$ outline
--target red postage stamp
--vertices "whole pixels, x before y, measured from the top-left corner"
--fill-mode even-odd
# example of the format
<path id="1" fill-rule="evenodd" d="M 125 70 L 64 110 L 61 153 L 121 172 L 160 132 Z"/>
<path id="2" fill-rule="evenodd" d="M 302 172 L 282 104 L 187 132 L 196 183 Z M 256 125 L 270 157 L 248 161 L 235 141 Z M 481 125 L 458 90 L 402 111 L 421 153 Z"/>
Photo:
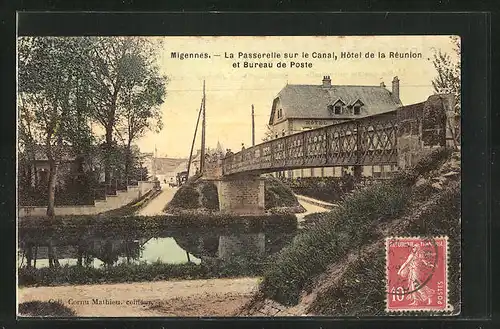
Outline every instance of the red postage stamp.
<path id="1" fill-rule="evenodd" d="M 448 238 L 441 236 L 432 238 L 412 237 L 394 237 L 386 238 L 386 287 L 387 291 L 386 302 L 386 312 L 392 312 L 417 311 L 432 312 L 440 312 L 449 310 L 448 301 Z"/>

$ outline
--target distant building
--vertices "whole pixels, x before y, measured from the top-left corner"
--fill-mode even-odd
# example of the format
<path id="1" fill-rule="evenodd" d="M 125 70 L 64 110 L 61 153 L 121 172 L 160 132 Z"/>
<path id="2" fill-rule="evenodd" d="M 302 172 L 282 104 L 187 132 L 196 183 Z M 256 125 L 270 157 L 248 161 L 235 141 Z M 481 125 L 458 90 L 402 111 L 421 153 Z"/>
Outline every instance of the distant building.
<path id="1" fill-rule="evenodd" d="M 169 182 L 175 180 L 176 174 L 178 169 L 182 164 L 187 163 L 188 160 L 183 158 L 179 158 L 153 157 L 151 160 L 151 171 L 148 170 L 151 176 L 156 175 L 156 176 L 160 182 Z"/>
<path id="2" fill-rule="evenodd" d="M 24 155 L 20 161 L 19 170 L 19 177 L 21 182 L 35 188 L 45 188 L 48 186 L 50 165 L 44 149 L 44 145 L 35 145 L 33 152 L 28 159 Z M 60 187 L 64 185 L 69 177 L 78 175 L 90 169 L 84 157 L 75 154 L 70 146 L 63 146 L 61 153 L 61 159 L 57 169 L 56 182 L 56 188 Z M 29 186 L 20 186 L 24 188 Z"/>
<path id="3" fill-rule="evenodd" d="M 383 82 L 377 86 L 339 85 L 333 85 L 330 76 L 325 76 L 320 85 L 286 85 L 278 94 L 273 102 L 270 115 L 269 122 L 273 138 L 277 138 L 316 128 L 380 113 L 391 111 L 402 105 L 399 92 L 399 79 L 395 76 L 392 82 L 392 89 L 388 90 Z M 277 176 L 294 177 L 308 177 L 341 176 L 343 172 L 352 172 L 352 168 L 328 167 L 316 168 L 299 169 L 276 173 Z M 392 166 L 365 166 L 362 173 L 366 176 L 384 176 L 384 172 L 389 172 L 396 169 Z"/>

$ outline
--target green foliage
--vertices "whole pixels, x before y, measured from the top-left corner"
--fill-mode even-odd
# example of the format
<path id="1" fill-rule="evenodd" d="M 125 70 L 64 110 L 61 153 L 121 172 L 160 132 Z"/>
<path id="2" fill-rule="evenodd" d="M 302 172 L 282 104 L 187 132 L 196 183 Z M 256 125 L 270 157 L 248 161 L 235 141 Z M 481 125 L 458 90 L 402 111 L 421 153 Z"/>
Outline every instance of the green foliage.
<path id="1" fill-rule="evenodd" d="M 168 212 L 174 212 L 177 210 L 193 210 L 206 209 L 215 211 L 219 211 L 219 204 L 217 187 L 213 182 L 200 180 L 190 180 L 179 189 L 164 210 Z M 265 177 L 265 205 L 266 210 L 283 207 L 301 207 L 291 189 L 279 180 L 273 177 Z"/>
<path id="2" fill-rule="evenodd" d="M 329 266 L 342 260 L 350 253 L 358 252 L 363 246 L 381 239 L 379 227 L 385 225 L 402 216 L 409 207 L 429 198 L 431 193 L 428 186 L 417 188 L 413 186 L 418 178 L 438 168 L 450 155 L 449 151 L 441 149 L 430 154 L 413 168 L 400 174 L 388 181 L 376 183 L 363 189 L 356 190 L 352 195 L 345 197 L 339 207 L 327 213 L 310 216 L 315 220 L 315 224 L 297 236 L 290 245 L 282 250 L 266 270 L 260 289 L 264 297 L 273 299 L 285 305 L 292 305 L 298 303 L 301 292 L 311 286 L 319 274 L 324 273 Z M 358 277 L 349 271 L 345 278 L 344 291 L 325 293 L 326 301 L 320 305 L 332 304 L 336 307 L 344 310 L 342 314 L 352 314 L 358 312 L 373 312 L 362 307 L 368 307 L 371 298 L 379 299 L 380 293 L 372 293 L 370 285 L 362 285 L 369 277 Z M 456 221 L 458 206 L 452 202 L 445 203 L 442 199 L 430 212 L 435 214 L 433 225 L 443 224 L 441 234 L 452 234 L 460 228 Z M 361 289 L 369 302 L 360 304 L 360 310 L 351 309 L 360 302 L 353 297 L 357 292 L 348 287 L 353 282 L 351 276 L 361 282 L 355 289 Z M 430 230 L 425 223 L 421 231 L 413 229 L 405 233 L 420 234 L 438 232 Z M 375 267 L 365 270 L 374 275 L 380 271 Z M 373 260 L 369 257 L 362 261 L 372 264 Z M 377 275 L 378 279 L 383 282 L 384 276 Z M 330 314 L 331 309 L 327 309 L 324 314 Z M 360 268 L 369 266 L 363 263 Z M 398 235 L 399 231 L 390 234 Z M 375 307 L 381 306 L 375 302 Z"/>
<path id="3" fill-rule="evenodd" d="M 45 217 L 21 217 L 18 224 L 20 239 L 31 236 L 45 238 L 52 236 L 57 237 L 73 235 L 81 237 L 85 234 L 92 234 L 97 233 L 98 236 L 117 236 L 121 234 L 136 235 L 150 235 L 165 230 L 191 229 L 226 228 L 233 224 L 237 226 L 244 224 L 245 229 L 239 229 L 242 232 L 256 228 L 277 226 L 282 229 L 287 227 L 296 228 L 297 222 L 296 216 L 291 214 L 285 215 L 239 216 L 218 213 L 214 214 L 197 213 L 193 214 L 164 215 L 154 216 L 117 216 L 119 217 L 97 215 L 65 216 L 55 216 L 54 220 L 49 220 Z"/>
<path id="4" fill-rule="evenodd" d="M 60 150 L 47 148 L 59 146 L 64 142 L 69 143 L 77 150 L 84 151 L 92 141 L 92 133 L 87 123 L 90 113 L 85 99 L 89 96 L 86 84 L 86 78 L 80 68 L 83 58 L 88 53 L 87 42 L 80 38 L 28 37 L 19 38 L 19 49 L 18 53 L 19 65 L 18 76 L 21 143 L 29 148 L 38 143 L 46 146 L 47 157 L 61 157 Z"/>
<path id="5" fill-rule="evenodd" d="M 27 316 L 34 317 L 32 316 L 43 317 L 71 317 L 76 316 L 76 312 L 67 307 L 63 304 L 57 301 L 45 302 L 47 301 L 30 301 L 28 302 L 20 303 L 18 307 L 20 315 Z"/>
<path id="6" fill-rule="evenodd" d="M 92 284 L 155 281 L 178 279 L 186 280 L 197 279 L 222 278 L 249 276 L 257 276 L 262 274 L 262 262 L 250 262 L 237 259 L 223 262 L 217 261 L 209 265 L 189 263 L 179 264 L 169 264 L 157 262 L 150 264 L 143 263 L 137 264 L 128 264 L 124 263 L 114 266 L 97 268 L 78 266 L 68 266 L 49 268 L 20 268 L 18 274 L 19 286 L 49 286 L 67 284 Z"/>
<path id="7" fill-rule="evenodd" d="M 454 49 L 452 54 L 445 53 L 440 50 L 434 53 L 433 64 L 436 70 L 437 76 L 432 80 L 432 84 L 436 93 L 452 93 L 455 97 L 455 111 L 460 114 L 461 90 L 461 66 L 460 62 L 461 48 L 461 42 L 459 37 L 453 36 L 450 39 L 454 46 Z"/>
<path id="8" fill-rule="evenodd" d="M 319 295 L 311 306 L 310 311 L 316 314 L 334 314 L 338 316 L 369 316 L 384 314 L 385 306 L 385 251 L 381 243 L 379 246 L 369 253 L 363 255 L 352 264 L 342 275 L 338 283 Z M 449 256 L 450 256 L 448 269 L 449 279 L 449 300 L 456 310 L 460 310 L 460 258 L 461 252 L 460 229 L 460 184 L 456 184 L 428 199 L 425 203 L 413 201 L 414 206 L 423 208 L 422 212 L 417 211 L 409 222 L 405 222 L 389 234 L 396 236 L 439 236 L 444 235 L 448 236 Z"/>
<path id="9" fill-rule="evenodd" d="M 213 182 L 209 181 L 204 181 L 199 184 L 198 188 L 200 192 L 201 196 L 201 207 L 212 210 L 217 211 L 219 210 L 219 203 L 217 187 Z"/>
<path id="10" fill-rule="evenodd" d="M 339 280 L 320 292 L 314 300 L 308 311 L 315 314 L 343 316 L 358 316 L 384 314 L 385 308 L 385 288 L 383 284 L 385 276 L 385 257 L 382 244 L 378 242 L 382 237 L 375 233 L 378 225 L 400 218 L 402 214 L 408 212 L 409 220 L 403 220 L 387 234 L 397 236 L 419 236 L 449 235 L 450 257 L 450 288 L 450 301 L 457 311 L 460 307 L 460 196 L 460 184 L 456 182 L 446 189 L 435 194 L 426 183 L 417 187 L 409 186 L 420 177 L 427 175 L 441 165 L 449 154 L 441 150 L 430 155 L 405 175 L 400 175 L 393 180 L 383 184 L 377 184 L 346 199 L 341 209 L 323 215 L 315 214 L 316 225 L 298 237 L 290 247 L 282 251 L 266 273 L 261 288 L 264 296 L 288 305 L 297 303 L 301 291 L 310 289 L 317 275 L 325 272 L 328 266 L 343 260 L 348 253 L 355 253 L 363 246 L 373 242 L 378 243 L 378 247 L 373 248 L 368 252 L 362 253 L 341 273 L 339 278 L 323 278 L 322 280 Z M 405 197 L 398 196 L 397 191 L 403 192 Z M 387 200 L 381 208 L 376 205 Z M 379 216 L 379 220 L 369 221 Z"/>
<path id="11" fill-rule="evenodd" d="M 374 228 L 382 222 L 393 218 L 402 212 L 408 201 L 409 194 L 407 190 L 387 184 L 380 183 L 358 191 L 344 201 L 340 208 L 334 210 L 329 213 L 327 219 L 320 222 L 312 228 L 297 236 L 289 246 L 282 250 L 266 271 L 261 287 L 266 296 L 286 305 L 298 303 L 299 294 L 305 286 L 311 283 L 315 276 L 325 271 L 328 265 L 344 258 L 350 250 L 377 238 Z"/>
<path id="12" fill-rule="evenodd" d="M 18 39 L 19 122 L 21 158 L 28 164 L 34 160 L 36 147 L 40 145 L 51 166 L 51 177 L 57 177 L 56 162 L 68 156 L 68 152 L 78 155 L 93 153 L 98 140 L 91 128 L 91 122 L 96 122 L 102 126 L 106 133 L 102 155 L 106 182 L 110 183 L 112 174 L 115 179 L 144 179 L 142 165 L 138 164 L 132 148 L 132 142 L 149 130 L 161 130 L 161 113 L 159 107 L 163 103 L 166 93 L 167 78 L 161 75 L 155 63 L 158 47 L 148 39 L 135 37 L 23 37 Z M 125 152 L 114 142 L 115 136 L 124 143 Z M 52 197 L 48 202 L 50 209 L 55 205 Z M 56 180 L 52 179 L 50 184 L 54 185 Z"/>
<path id="13" fill-rule="evenodd" d="M 381 246 L 374 251 L 360 256 L 342 275 L 339 279 L 337 285 L 321 294 L 317 297 L 311 306 L 310 311 L 316 314 L 334 314 L 338 316 L 371 316 L 384 315 L 386 291 L 385 282 L 385 249 Z"/>
<path id="14" fill-rule="evenodd" d="M 300 205 L 292 190 L 278 179 L 268 175 L 265 179 L 265 208 L 269 209 L 277 207 L 296 207 L 300 206 Z"/>
<path id="15" fill-rule="evenodd" d="M 197 189 L 190 185 L 186 184 L 181 186 L 172 199 L 168 204 L 165 209 L 169 211 L 176 209 L 195 209 L 200 207 L 200 203 L 199 201 L 200 195 Z"/>
<path id="16" fill-rule="evenodd" d="M 395 185 L 408 186 L 414 185 L 418 178 L 425 175 L 438 168 L 451 156 L 452 150 L 442 147 L 434 150 L 426 156 L 421 159 L 416 165 L 409 169 L 397 173 L 391 181 L 391 183 Z"/>
<path id="17" fill-rule="evenodd" d="M 352 191 L 354 186 L 353 179 L 334 177 L 301 177 L 299 178 L 280 178 L 280 180 L 288 186 L 297 194 L 306 196 L 328 202 L 338 202 L 344 194 Z"/>

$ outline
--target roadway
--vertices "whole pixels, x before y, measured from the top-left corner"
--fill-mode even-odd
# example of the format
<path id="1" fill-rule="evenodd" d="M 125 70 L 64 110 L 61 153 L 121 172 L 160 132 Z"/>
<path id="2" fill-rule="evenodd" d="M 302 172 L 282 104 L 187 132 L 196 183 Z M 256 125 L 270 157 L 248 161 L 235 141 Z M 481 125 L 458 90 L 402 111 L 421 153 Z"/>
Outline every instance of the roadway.
<path id="1" fill-rule="evenodd" d="M 136 214 L 142 216 L 151 216 L 160 215 L 164 214 L 163 209 L 172 198 L 177 190 L 176 188 L 169 187 L 166 183 L 161 185 L 162 188 L 161 193 L 152 200 L 143 208 Z"/>

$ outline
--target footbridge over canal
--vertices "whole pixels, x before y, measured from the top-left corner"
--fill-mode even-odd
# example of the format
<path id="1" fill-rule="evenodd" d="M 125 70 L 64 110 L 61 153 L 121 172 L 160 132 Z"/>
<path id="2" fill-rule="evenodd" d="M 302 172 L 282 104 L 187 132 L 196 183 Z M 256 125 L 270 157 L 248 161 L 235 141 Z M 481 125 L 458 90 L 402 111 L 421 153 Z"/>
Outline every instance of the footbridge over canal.
<path id="1" fill-rule="evenodd" d="M 361 176 L 362 166 L 395 164 L 400 170 L 413 165 L 423 156 L 434 148 L 448 146 L 457 146 L 459 142 L 455 127 L 456 117 L 454 109 L 453 95 L 432 95 L 424 102 L 400 107 L 388 112 L 363 117 L 275 139 L 262 143 L 225 157 L 216 163 L 207 163 L 202 178 L 214 180 L 217 184 L 220 207 L 221 211 L 236 213 L 264 213 L 264 183 L 261 174 L 294 169 L 321 167 L 354 166 L 354 176 Z"/>

